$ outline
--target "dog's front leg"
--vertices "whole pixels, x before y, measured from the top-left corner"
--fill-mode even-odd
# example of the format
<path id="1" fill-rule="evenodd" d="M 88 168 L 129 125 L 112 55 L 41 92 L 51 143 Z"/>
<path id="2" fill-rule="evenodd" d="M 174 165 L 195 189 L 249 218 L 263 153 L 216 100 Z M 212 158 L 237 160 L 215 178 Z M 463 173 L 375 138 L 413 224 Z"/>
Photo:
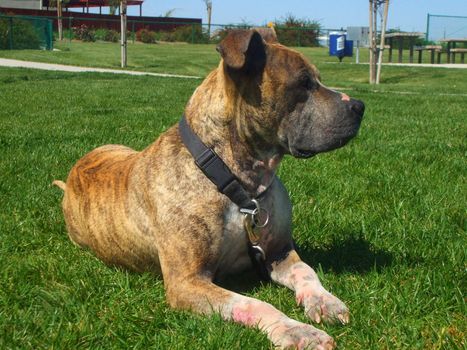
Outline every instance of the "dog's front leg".
<path id="1" fill-rule="evenodd" d="M 301 260 L 295 250 L 291 250 L 285 259 L 272 263 L 271 279 L 295 291 L 297 303 L 303 306 L 308 317 L 319 324 L 322 321 L 331 323 L 338 322 L 345 324 L 349 322 L 349 311 L 345 304 L 326 290 L 321 284 L 315 271 Z"/>
<path id="2" fill-rule="evenodd" d="M 324 332 L 312 326 L 289 318 L 271 305 L 256 299 L 240 295 L 217 286 L 204 277 L 166 282 L 167 296 L 171 306 L 181 309 L 188 309 L 203 314 L 220 313 L 224 319 L 233 321 L 245 326 L 258 328 L 266 333 L 275 346 L 282 348 L 329 350 L 334 349 L 335 344 L 332 338 Z"/>

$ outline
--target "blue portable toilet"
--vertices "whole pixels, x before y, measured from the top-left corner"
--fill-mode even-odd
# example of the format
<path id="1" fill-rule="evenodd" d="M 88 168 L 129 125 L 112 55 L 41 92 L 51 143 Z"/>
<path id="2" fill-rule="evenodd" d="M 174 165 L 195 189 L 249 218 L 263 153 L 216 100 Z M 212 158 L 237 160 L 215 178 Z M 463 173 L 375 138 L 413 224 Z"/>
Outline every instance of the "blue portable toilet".
<path id="1" fill-rule="evenodd" d="M 332 32 L 329 37 L 329 52 L 330 56 L 334 56 L 338 57 L 339 61 L 342 61 L 343 57 L 349 57 L 353 56 L 353 41 L 346 41 L 346 35 L 340 32 Z"/>
<path id="2" fill-rule="evenodd" d="M 353 55 L 353 41 L 351 40 L 345 40 L 344 55 L 346 57 L 352 57 Z"/>
<path id="3" fill-rule="evenodd" d="M 331 33 L 329 37 L 329 52 L 330 56 L 337 56 L 341 61 L 344 56 L 345 54 L 345 38 L 346 38 L 345 34 L 337 33 Z"/>

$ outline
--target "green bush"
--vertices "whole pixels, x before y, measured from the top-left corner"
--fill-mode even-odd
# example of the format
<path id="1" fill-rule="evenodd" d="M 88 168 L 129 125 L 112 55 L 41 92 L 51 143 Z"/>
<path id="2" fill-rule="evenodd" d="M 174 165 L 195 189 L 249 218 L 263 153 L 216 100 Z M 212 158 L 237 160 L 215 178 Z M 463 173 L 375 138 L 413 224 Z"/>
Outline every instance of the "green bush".
<path id="1" fill-rule="evenodd" d="M 156 32 L 156 39 L 157 41 L 172 42 L 174 41 L 173 37 L 171 34 L 171 32 L 165 31 L 158 31 L 160 32 Z"/>
<path id="2" fill-rule="evenodd" d="M 100 28 L 95 30 L 95 40 L 98 41 L 104 41 L 104 39 L 108 30 L 103 28 Z"/>
<path id="3" fill-rule="evenodd" d="M 288 13 L 284 19 L 275 22 L 275 30 L 280 43 L 287 46 L 307 46 L 312 47 L 319 46 L 318 38 L 321 27 L 320 23 L 317 21 L 305 19 L 299 19 Z"/>
<path id="4" fill-rule="evenodd" d="M 105 41 L 110 42 L 118 42 L 120 37 L 120 34 L 116 31 L 111 29 L 101 28 L 96 30 L 95 31 L 95 40 Z"/>
<path id="5" fill-rule="evenodd" d="M 321 27 L 320 23 L 313 20 L 303 19 L 299 19 L 289 14 L 285 18 L 275 21 L 274 26 L 279 42 L 284 45 L 289 46 L 305 46 L 312 47 L 319 46 L 318 39 Z M 228 25 L 216 30 L 212 32 L 212 36 L 209 41 L 212 42 L 219 42 L 224 39 L 228 32 L 234 29 L 238 29 L 242 28 L 247 29 L 254 27 L 251 23 L 244 23 L 241 25 Z"/>
<path id="6" fill-rule="evenodd" d="M 198 43 L 209 43 L 209 38 L 206 32 L 204 32 L 201 25 L 186 25 L 182 26 L 176 28 L 171 34 L 173 41 L 179 42 Z"/>
<path id="7" fill-rule="evenodd" d="M 95 32 L 95 31 L 84 24 L 80 25 L 82 26 L 77 27 L 73 27 L 73 35 L 75 39 L 81 40 L 85 42 L 92 42 L 96 41 Z"/>
<path id="8" fill-rule="evenodd" d="M 138 30 L 136 33 L 136 39 L 144 43 L 156 43 L 156 33 L 148 29 L 143 28 L 143 29 Z"/>
<path id="9" fill-rule="evenodd" d="M 210 41 L 207 32 L 204 31 L 201 25 L 194 24 L 196 25 L 186 25 L 180 26 L 175 29 L 171 31 L 161 31 L 157 32 L 156 36 L 158 41 L 175 42 L 200 43 L 207 43 Z"/>
<path id="10" fill-rule="evenodd" d="M 12 49 L 40 49 L 41 43 L 39 35 L 30 21 L 18 19 L 14 19 L 2 18 L 0 21 L 0 49 L 10 49 L 10 34 L 11 36 Z"/>

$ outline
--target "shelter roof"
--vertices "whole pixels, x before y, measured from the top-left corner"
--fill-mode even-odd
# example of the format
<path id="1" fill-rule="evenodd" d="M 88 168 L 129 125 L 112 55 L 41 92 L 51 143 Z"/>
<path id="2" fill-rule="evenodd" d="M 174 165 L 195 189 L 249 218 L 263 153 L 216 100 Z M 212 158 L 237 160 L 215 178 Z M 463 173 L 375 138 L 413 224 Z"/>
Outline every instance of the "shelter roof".
<path id="1" fill-rule="evenodd" d="M 66 0 L 62 2 L 64 7 L 71 8 L 95 7 L 104 7 L 115 6 L 116 1 L 106 0 L 72 0 L 66 1 Z M 141 5 L 145 0 L 127 0 L 127 6 L 136 5 Z M 51 6 L 49 7 L 54 7 L 54 4 L 49 4 L 50 0 L 43 0 L 43 6 L 46 7 Z"/>

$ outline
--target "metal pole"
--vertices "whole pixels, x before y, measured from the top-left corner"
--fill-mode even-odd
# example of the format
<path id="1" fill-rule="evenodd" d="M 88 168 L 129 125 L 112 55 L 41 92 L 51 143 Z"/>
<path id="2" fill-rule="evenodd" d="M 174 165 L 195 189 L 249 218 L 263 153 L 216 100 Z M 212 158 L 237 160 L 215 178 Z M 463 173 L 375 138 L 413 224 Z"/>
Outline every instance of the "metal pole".
<path id="1" fill-rule="evenodd" d="M 68 17 L 68 22 L 69 38 L 69 42 L 71 45 L 72 37 L 72 26 L 71 28 L 72 17 L 70 17 L 72 16 Z"/>
<path id="2" fill-rule="evenodd" d="M 194 44 L 195 40 L 195 27 L 193 23 L 191 26 L 192 31 L 191 40 L 192 44 Z"/>
<path id="3" fill-rule="evenodd" d="M 9 49 L 12 50 L 13 48 L 13 17 L 9 17 Z"/>
<path id="4" fill-rule="evenodd" d="M 48 36 L 47 43 L 47 50 L 53 50 L 53 22 L 52 20 L 48 20 L 47 23 L 47 34 L 48 32 L 47 38 Z"/>
<path id="5" fill-rule="evenodd" d="M 428 41 L 429 35 L 429 25 L 430 19 L 430 15 L 428 12 L 427 17 L 427 27 L 426 31 L 425 40 Z"/>
<path id="6" fill-rule="evenodd" d="M 356 64 L 359 64 L 359 50 L 360 40 L 357 40 L 356 51 Z"/>
<path id="7" fill-rule="evenodd" d="M 369 80 L 370 84 L 373 84 L 374 82 L 373 69 L 374 59 L 373 42 L 374 44 L 373 35 L 373 1 L 375 0 L 369 0 Z"/>
<path id="8" fill-rule="evenodd" d="M 380 51 L 379 52 L 378 63 L 376 79 L 376 84 L 379 84 L 380 80 L 382 62 L 383 54 L 384 50 L 386 25 L 387 21 L 389 2 L 389 0 L 386 0 L 385 3 L 384 13 L 381 31 Z"/>
<path id="9" fill-rule="evenodd" d="M 127 66 L 127 40 L 126 36 L 127 22 L 127 18 L 126 14 L 127 10 L 127 0 L 122 0 L 120 5 L 121 9 L 120 14 L 121 12 L 121 67 L 123 68 Z"/>

